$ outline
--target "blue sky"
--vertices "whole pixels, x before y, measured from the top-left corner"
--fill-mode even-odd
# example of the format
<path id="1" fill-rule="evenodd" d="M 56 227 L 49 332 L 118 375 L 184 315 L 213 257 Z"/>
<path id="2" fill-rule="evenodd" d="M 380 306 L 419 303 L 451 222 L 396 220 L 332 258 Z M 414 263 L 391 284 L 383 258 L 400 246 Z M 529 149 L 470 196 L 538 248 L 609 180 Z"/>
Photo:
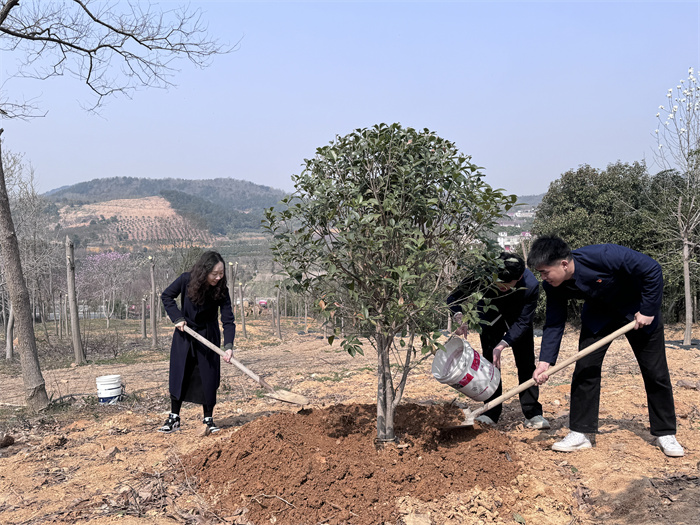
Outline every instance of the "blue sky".
<path id="1" fill-rule="evenodd" d="M 174 89 L 137 91 L 132 98 L 112 98 L 98 116 L 84 112 L 78 103 L 91 101 L 88 89 L 69 77 L 40 82 L 7 78 L 16 58 L 7 51 L 0 56 L 0 69 L 8 94 L 37 98 L 48 116 L 28 121 L 4 120 L 4 147 L 24 155 L 34 168 L 39 192 L 91 179 L 116 176 L 202 178 L 231 177 L 292 191 L 292 177 L 319 147 L 352 130 L 384 122 L 429 129 L 452 141 L 482 167 L 487 183 L 521 195 L 542 193 L 564 172 L 585 163 L 600 168 L 618 160 L 629 162 L 646 159 L 652 172 L 657 107 L 666 102 L 666 92 L 687 77 L 688 67 L 700 67 L 700 2 L 470 2 L 191 2 L 192 7 L 202 8 L 211 35 L 229 43 L 241 42 L 235 52 L 215 58 L 210 68 L 199 70 L 182 61 Z M 179 2 L 161 2 L 163 8 L 174 8 Z"/>

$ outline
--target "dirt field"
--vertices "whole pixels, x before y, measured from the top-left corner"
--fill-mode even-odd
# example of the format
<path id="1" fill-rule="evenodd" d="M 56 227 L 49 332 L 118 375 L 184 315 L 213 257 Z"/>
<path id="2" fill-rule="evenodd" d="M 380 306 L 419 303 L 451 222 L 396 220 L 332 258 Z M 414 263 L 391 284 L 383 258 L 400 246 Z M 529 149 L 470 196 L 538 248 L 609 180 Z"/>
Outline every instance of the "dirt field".
<path id="1" fill-rule="evenodd" d="M 76 399 L 35 417 L 9 405 L 22 403 L 21 379 L 0 374 L 0 428 L 16 440 L 0 451 L 0 522 L 11 524 L 66 523 L 110 523 L 358 524 L 513 524 L 700 524 L 700 349 L 680 347 L 681 329 L 667 329 L 667 350 L 678 414 L 678 439 L 687 451 L 684 458 L 668 458 L 656 447 L 649 433 L 646 401 L 636 362 L 624 339 L 614 343 L 605 361 L 599 435 L 593 449 L 568 454 L 551 451 L 550 445 L 567 432 L 570 369 L 565 369 L 541 389 L 541 400 L 552 430 L 526 430 L 517 399 L 507 401 L 497 429 L 439 430 L 460 418 L 451 403 L 476 408 L 477 404 L 431 378 L 428 360 L 411 374 L 396 422 L 400 443 L 379 448 L 374 444 L 376 387 L 374 352 L 368 346 L 365 357 L 351 358 L 316 335 L 291 335 L 280 345 L 270 340 L 238 341 L 238 358 L 273 384 L 307 396 L 313 404 L 302 408 L 266 399 L 251 381 L 226 364 L 215 417 L 223 431 L 201 438 L 200 407 L 187 404 L 183 409 L 183 431 L 168 436 L 156 432 L 168 413 L 165 351 L 148 352 L 135 364 L 90 365 L 44 372 L 48 388 L 55 398 L 75 394 Z M 115 405 L 98 405 L 94 396 L 96 376 L 119 373 L 127 385 L 127 399 Z M 512 355 L 503 355 L 504 387 L 512 388 L 517 382 Z M 566 333 L 561 359 L 575 352 L 576 331 Z M 469 336 L 470 343 L 478 349 L 478 337 Z"/>

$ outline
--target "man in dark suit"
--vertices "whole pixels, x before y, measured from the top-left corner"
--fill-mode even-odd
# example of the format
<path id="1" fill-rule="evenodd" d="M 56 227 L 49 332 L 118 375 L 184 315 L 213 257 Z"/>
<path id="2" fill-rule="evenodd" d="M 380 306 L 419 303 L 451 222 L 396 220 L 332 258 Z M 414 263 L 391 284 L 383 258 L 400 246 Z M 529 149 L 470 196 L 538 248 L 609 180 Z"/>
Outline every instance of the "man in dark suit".
<path id="1" fill-rule="evenodd" d="M 566 242 L 556 236 L 542 236 L 532 243 L 527 264 L 540 273 L 547 298 L 546 317 L 538 365 L 533 375 L 534 380 L 541 385 L 548 380 L 547 369 L 556 362 L 567 316 L 568 299 L 584 299 L 581 317 L 582 325 L 579 341 L 579 350 L 587 347 L 631 321 L 636 320 L 635 329 L 626 334 L 640 368 L 646 390 L 651 433 L 664 453 L 669 456 L 684 456 L 683 449 L 676 439 L 676 420 L 672 389 L 665 351 L 664 328 L 660 313 L 663 288 L 663 277 L 660 265 L 649 256 L 619 245 L 607 244 L 587 246 L 572 251 Z M 597 433 L 598 425 L 602 363 L 610 342 L 576 362 L 571 385 L 570 432 L 564 439 L 553 444 L 552 450 L 568 452 L 592 447 L 585 433 Z"/>
<path id="2" fill-rule="evenodd" d="M 484 297 L 477 304 L 478 315 L 482 325 L 481 344 L 484 357 L 500 369 L 502 351 L 512 346 L 520 384 L 530 379 L 535 369 L 533 330 L 533 321 L 539 295 L 539 283 L 533 274 L 526 269 L 524 260 L 517 254 L 504 252 L 499 255 L 504 267 L 497 273 L 498 280 L 490 285 L 484 292 Z M 465 336 L 468 332 L 468 325 L 462 325 L 462 303 L 479 291 L 480 282 L 471 278 L 465 278 L 446 300 L 450 308 L 455 314 L 455 322 L 459 325 L 454 334 Z M 526 419 L 525 425 L 532 428 L 545 429 L 550 427 L 549 423 L 543 416 L 542 407 L 538 400 L 539 390 L 536 385 L 520 393 L 521 408 Z M 499 420 L 503 406 L 499 404 L 475 419 L 481 422 L 493 425 Z M 498 388 L 490 399 L 494 399 L 502 394 L 502 386 L 500 382 Z"/>

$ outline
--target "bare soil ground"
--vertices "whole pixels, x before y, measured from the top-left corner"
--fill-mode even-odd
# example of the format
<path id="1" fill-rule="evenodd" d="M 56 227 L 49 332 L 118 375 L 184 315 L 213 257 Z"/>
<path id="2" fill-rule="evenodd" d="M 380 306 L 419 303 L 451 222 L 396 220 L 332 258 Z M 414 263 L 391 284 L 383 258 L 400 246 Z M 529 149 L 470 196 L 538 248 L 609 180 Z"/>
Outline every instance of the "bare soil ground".
<path id="1" fill-rule="evenodd" d="M 681 329 L 667 329 L 667 350 L 678 414 L 678 438 L 687 451 L 684 458 L 668 458 L 658 449 L 648 431 L 646 398 L 636 362 L 624 339 L 614 342 L 604 367 L 600 430 L 593 449 L 568 454 L 553 452 L 549 446 L 567 432 L 570 368 L 563 371 L 542 388 L 540 398 L 553 428 L 542 431 L 525 429 L 517 398 L 507 401 L 498 427 L 450 431 L 440 430 L 461 418 L 454 406 L 479 406 L 431 377 L 429 359 L 412 372 L 396 420 L 398 444 L 375 445 L 376 356 L 369 346 L 364 355 L 352 358 L 316 334 L 287 334 L 283 343 L 259 335 L 267 330 L 267 322 L 248 323 L 250 340 L 238 339 L 238 358 L 273 384 L 307 396 L 313 404 L 302 408 L 270 400 L 234 367 L 225 365 L 215 419 L 223 430 L 201 437 L 200 406 L 184 406 L 182 431 L 168 436 L 155 432 L 168 414 L 166 336 L 157 351 L 142 351 L 137 363 L 118 362 L 45 371 L 47 387 L 55 398 L 71 395 L 45 413 L 33 416 L 20 407 L 23 391 L 19 374 L 0 374 L 0 429 L 13 437 L 15 443 L 0 450 L 0 522 L 11 524 L 66 523 L 107 523 L 369 524 L 587 524 L 700 524 L 700 349 L 680 347 Z M 115 405 L 98 405 L 94 393 L 96 376 L 119 373 L 127 383 L 127 399 Z M 512 355 L 503 357 L 504 388 L 517 385 Z M 566 330 L 562 359 L 576 351 L 577 331 Z M 478 349 L 478 337 L 469 335 L 470 344 Z"/>

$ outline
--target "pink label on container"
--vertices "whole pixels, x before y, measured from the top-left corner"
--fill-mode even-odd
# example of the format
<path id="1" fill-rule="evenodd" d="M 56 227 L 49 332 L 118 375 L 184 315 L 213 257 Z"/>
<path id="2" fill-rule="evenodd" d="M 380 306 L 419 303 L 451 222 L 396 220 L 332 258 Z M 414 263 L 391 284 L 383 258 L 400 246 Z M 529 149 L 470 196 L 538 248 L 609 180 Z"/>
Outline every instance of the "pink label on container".
<path id="1" fill-rule="evenodd" d="M 459 381 L 459 383 L 461 386 L 465 386 L 470 382 L 472 381 L 473 377 L 471 374 L 467 373 L 463 379 Z"/>
<path id="2" fill-rule="evenodd" d="M 471 366 L 471 367 L 474 371 L 478 371 L 480 363 L 480 355 L 478 352 L 474 352 L 473 356 L 473 360 Z"/>

